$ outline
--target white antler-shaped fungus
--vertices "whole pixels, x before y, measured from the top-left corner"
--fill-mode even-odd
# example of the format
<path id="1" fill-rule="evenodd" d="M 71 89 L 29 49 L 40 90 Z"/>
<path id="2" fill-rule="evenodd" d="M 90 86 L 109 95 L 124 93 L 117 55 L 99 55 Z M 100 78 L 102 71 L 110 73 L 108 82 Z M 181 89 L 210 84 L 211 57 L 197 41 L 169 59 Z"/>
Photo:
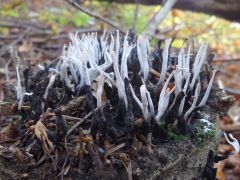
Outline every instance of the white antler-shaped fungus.
<path id="1" fill-rule="evenodd" d="M 166 40 L 165 41 L 165 45 L 162 55 L 163 59 L 162 60 L 162 66 L 161 71 L 160 78 L 157 84 L 157 86 L 161 85 L 164 82 L 167 71 L 168 62 L 169 54 L 169 50 L 172 40 L 173 39 L 168 39 Z"/>
<path id="2" fill-rule="evenodd" d="M 239 153 L 240 151 L 240 146 L 238 141 L 236 138 L 235 139 L 231 133 L 229 133 L 229 137 L 232 139 L 230 141 L 229 138 L 228 138 L 226 133 L 224 133 L 224 135 L 228 143 L 233 146 L 236 152 L 234 153 Z"/>
<path id="3" fill-rule="evenodd" d="M 137 53 L 140 64 L 141 70 L 143 74 L 144 82 L 145 80 L 145 83 L 148 78 L 149 72 L 148 55 L 148 50 L 149 52 L 148 45 L 149 43 L 147 37 L 145 38 L 142 36 L 138 36 L 137 43 Z"/>
<path id="4" fill-rule="evenodd" d="M 174 71 L 173 71 L 168 78 L 163 87 L 160 94 L 158 105 L 158 112 L 156 118 L 156 119 L 159 124 L 160 119 L 166 110 L 168 106 L 170 94 L 170 89 L 169 91 L 168 85 L 174 73 Z"/>
<path id="5" fill-rule="evenodd" d="M 211 89 L 213 84 L 214 78 L 216 74 L 217 70 L 214 70 L 211 78 L 207 87 L 207 89 L 202 100 L 199 104 L 198 107 L 201 107 L 205 105 L 207 101 L 210 94 Z"/>
<path id="6" fill-rule="evenodd" d="M 16 66 L 17 80 L 17 86 L 15 86 L 16 91 L 17 93 L 18 109 L 19 110 L 20 110 L 22 105 L 23 101 L 25 95 L 29 96 L 33 94 L 31 93 L 23 92 L 23 89 L 21 85 L 21 81 L 19 72 L 19 68 L 20 67 Z"/>
<path id="7" fill-rule="evenodd" d="M 191 106 L 188 110 L 184 115 L 184 120 L 188 119 L 187 118 L 192 112 L 195 108 L 196 106 L 196 104 L 198 100 L 201 89 L 201 85 L 200 81 L 199 81 L 196 87 L 194 96 L 192 105 Z"/>
<path id="8" fill-rule="evenodd" d="M 203 44 L 199 49 L 195 58 L 195 60 L 193 66 L 193 76 L 190 86 L 191 89 L 193 89 L 195 84 L 196 80 L 199 76 L 200 71 L 204 61 L 205 61 L 207 53 L 207 49 L 208 45 L 207 44 Z"/>
<path id="9" fill-rule="evenodd" d="M 125 100 L 124 101 L 126 109 L 128 107 L 128 103 L 126 95 L 124 82 L 122 78 L 121 77 L 118 66 L 118 62 L 117 55 L 115 52 L 111 52 L 113 61 L 113 66 L 116 78 L 118 90 L 119 99 Z"/>
<path id="10" fill-rule="evenodd" d="M 121 61 L 121 76 L 123 80 L 126 78 L 128 79 L 128 70 L 127 63 L 128 57 L 130 54 L 135 45 L 129 45 L 128 38 L 127 40 L 128 36 L 128 32 L 127 32 L 124 39 L 123 46 L 123 51 Z"/>

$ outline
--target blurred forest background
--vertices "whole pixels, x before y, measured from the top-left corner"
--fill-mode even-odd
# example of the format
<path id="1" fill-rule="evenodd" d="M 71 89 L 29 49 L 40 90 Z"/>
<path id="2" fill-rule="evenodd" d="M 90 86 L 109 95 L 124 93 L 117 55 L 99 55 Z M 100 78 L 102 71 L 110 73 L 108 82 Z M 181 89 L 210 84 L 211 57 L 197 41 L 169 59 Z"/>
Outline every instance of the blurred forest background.
<path id="1" fill-rule="evenodd" d="M 68 33 L 77 31 L 80 33 L 85 33 L 98 31 L 100 35 L 104 29 L 111 31 L 115 30 L 110 26 L 97 18 L 90 16 L 72 5 L 66 1 L 54 0 L 39 0 L 35 1 L 27 0 L 0 0 L 0 73 L 4 75 L 4 68 L 9 62 L 4 61 L 9 55 L 9 47 L 17 45 L 19 53 L 26 65 L 34 65 L 58 58 L 61 54 L 63 44 L 69 43 Z M 164 20 L 158 26 L 151 45 L 156 45 L 156 41 L 168 38 L 175 38 L 173 47 L 178 48 L 182 46 L 185 39 L 189 39 L 199 43 L 204 42 L 208 42 L 214 55 L 214 61 L 221 69 L 221 73 L 220 77 L 226 87 L 232 92 L 240 95 L 240 86 L 239 82 L 240 66 L 239 59 L 240 61 L 240 23 L 228 21 L 213 15 L 173 9 L 175 10 L 170 11 Z M 111 22 L 125 32 L 130 29 L 135 29 L 137 33 L 143 33 L 148 27 L 152 19 L 161 9 L 161 5 L 150 5 L 113 3 L 112 1 L 78 0 L 77 3 L 84 9 L 95 15 L 106 19 Z M 228 6 L 225 7 L 234 6 L 233 1 L 228 2 Z M 227 15 L 231 16 L 231 10 L 227 8 Z M 221 1 L 224 6 L 225 1 Z M 239 5 L 235 2 L 236 7 Z M 0 99 L 4 98 L 0 96 Z"/>
<path id="2" fill-rule="evenodd" d="M 59 34 L 64 34 L 68 33 L 72 30 L 90 31 L 95 30 L 100 30 L 104 28 L 107 28 L 105 24 L 80 11 L 63 1 L 55 0 L 51 0 L 47 1 L 43 0 L 34 1 L 28 0 L 1 0 L 0 11 L 0 39 L 8 39 L 13 38 L 14 30 L 12 25 L 18 26 L 30 25 L 35 27 L 35 34 L 37 30 L 49 37 L 55 36 Z M 208 15 L 201 13 L 194 13 L 189 11 L 173 10 L 159 26 L 158 32 L 155 37 L 159 39 L 164 39 L 168 37 L 176 37 L 174 44 L 175 47 L 181 47 L 184 39 L 189 38 L 187 39 L 196 38 L 199 42 L 208 41 L 218 58 L 225 59 L 237 59 L 240 54 L 240 25 L 237 23 L 227 21 L 212 15 Z M 120 27 L 125 30 L 132 28 L 135 23 L 135 14 L 136 4 L 120 4 L 97 1 L 85 0 L 83 1 L 79 1 L 83 7 L 110 20 Z M 136 24 L 136 29 L 139 34 L 144 31 L 152 17 L 160 10 L 160 5 L 149 6 L 139 5 L 138 10 L 138 16 Z M 65 37 L 57 37 L 61 39 Z M 62 44 L 54 44 L 60 46 Z"/>

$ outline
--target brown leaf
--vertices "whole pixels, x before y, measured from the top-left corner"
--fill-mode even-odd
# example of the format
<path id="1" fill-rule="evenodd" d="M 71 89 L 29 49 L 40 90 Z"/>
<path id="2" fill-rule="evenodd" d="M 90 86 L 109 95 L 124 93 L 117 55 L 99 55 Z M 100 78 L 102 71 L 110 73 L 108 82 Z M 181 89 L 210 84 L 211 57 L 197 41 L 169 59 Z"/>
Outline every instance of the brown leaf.
<path id="1" fill-rule="evenodd" d="M 223 171 L 225 179 L 238 180 L 240 175 L 240 154 L 238 153 L 236 154 L 232 156 L 231 156 L 227 159 L 226 160 L 224 164 Z"/>
<path id="2" fill-rule="evenodd" d="M 19 131 L 16 126 L 16 123 L 15 125 L 12 121 L 8 126 L 4 127 L 0 133 L 0 143 L 12 141 L 18 140 L 17 139 L 19 136 Z"/>
<path id="3" fill-rule="evenodd" d="M 216 178 L 219 180 L 225 180 L 224 174 L 223 171 L 224 165 L 224 161 L 222 161 L 218 163 L 217 166 Z"/>
<path id="4" fill-rule="evenodd" d="M 220 144 L 218 147 L 218 151 L 217 149 L 218 153 L 225 155 L 229 154 L 230 153 L 234 150 L 233 147 L 227 144 Z"/>
<path id="5" fill-rule="evenodd" d="M 38 121 L 35 126 L 34 128 L 34 132 L 38 139 L 40 139 L 47 150 L 49 150 L 49 148 L 47 147 L 50 147 L 53 151 L 54 147 L 53 149 L 53 144 L 49 139 L 47 133 L 47 128 L 43 125 L 41 121 Z"/>
<path id="6" fill-rule="evenodd" d="M 240 130 L 240 122 L 239 122 L 232 124 L 224 124 L 224 122 L 220 121 L 219 124 L 219 128 L 222 130 L 227 132 L 238 131 Z"/>

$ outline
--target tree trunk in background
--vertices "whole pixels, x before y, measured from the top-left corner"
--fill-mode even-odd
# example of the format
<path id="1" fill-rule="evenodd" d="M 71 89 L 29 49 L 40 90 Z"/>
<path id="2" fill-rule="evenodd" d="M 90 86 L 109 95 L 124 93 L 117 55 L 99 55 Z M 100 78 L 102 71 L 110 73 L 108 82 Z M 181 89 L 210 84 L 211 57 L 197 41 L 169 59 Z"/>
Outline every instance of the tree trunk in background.
<path id="1" fill-rule="evenodd" d="M 188 10 L 196 12 L 201 12 L 218 16 L 231 21 L 235 21 L 240 22 L 240 1 L 238 0 L 178 0 L 174 7 L 175 8 L 184 10 Z M 164 0 L 140 0 L 138 1 L 142 4 L 149 5 L 158 5 L 165 2 Z M 135 3 L 135 0 L 101 0 L 99 1 L 104 1 L 122 3 Z"/>

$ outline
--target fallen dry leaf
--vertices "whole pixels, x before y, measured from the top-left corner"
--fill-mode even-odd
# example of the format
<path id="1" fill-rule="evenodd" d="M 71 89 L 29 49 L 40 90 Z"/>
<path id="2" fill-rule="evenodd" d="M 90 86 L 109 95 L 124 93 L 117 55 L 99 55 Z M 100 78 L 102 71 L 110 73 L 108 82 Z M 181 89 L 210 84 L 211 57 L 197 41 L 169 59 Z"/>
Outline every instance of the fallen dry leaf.
<path id="1" fill-rule="evenodd" d="M 38 139 L 40 139 L 45 147 L 45 149 L 49 151 L 49 146 L 52 150 L 54 149 L 53 144 L 49 139 L 47 133 L 47 128 L 43 125 L 41 121 L 39 121 L 35 124 L 37 125 L 34 125 L 34 132 Z"/>
<path id="2" fill-rule="evenodd" d="M 219 123 L 219 127 L 222 131 L 229 132 L 236 131 L 240 131 L 240 122 L 239 122 L 232 124 L 225 124 L 224 122 L 220 121 Z"/>
<path id="3" fill-rule="evenodd" d="M 233 151 L 234 151 L 233 147 L 227 144 L 220 144 L 218 147 L 217 152 L 220 154 L 226 155 L 232 152 Z"/>
<path id="4" fill-rule="evenodd" d="M 12 121 L 8 126 L 4 127 L 0 133 L 0 143 L 12 141 L 18 140 L 16 139 L 19 137 L 19 133 L 20 133 L 16 126 L 16 123 L 15 125 Z"/>
<path id="5" fill-rule="evenodd" d="M 225 179 L 238 180 L 239 180 L 240 174 L 240 154 L 238 153 L 236 154 L 235 154 L 231 156 L 227 159 L 226 160 L 225 162 L 224 160 L 224 164 L 223 171 Z"/>
<path id="6" fill-rule="evenodd" d="M 222 161 L 218 163 L 217 162 L 216 167 L 217 167 L 216 178 L 219 180 L 225 180 L 225 179 L 223 171 L 224 165 L 224 161 Z"/>

